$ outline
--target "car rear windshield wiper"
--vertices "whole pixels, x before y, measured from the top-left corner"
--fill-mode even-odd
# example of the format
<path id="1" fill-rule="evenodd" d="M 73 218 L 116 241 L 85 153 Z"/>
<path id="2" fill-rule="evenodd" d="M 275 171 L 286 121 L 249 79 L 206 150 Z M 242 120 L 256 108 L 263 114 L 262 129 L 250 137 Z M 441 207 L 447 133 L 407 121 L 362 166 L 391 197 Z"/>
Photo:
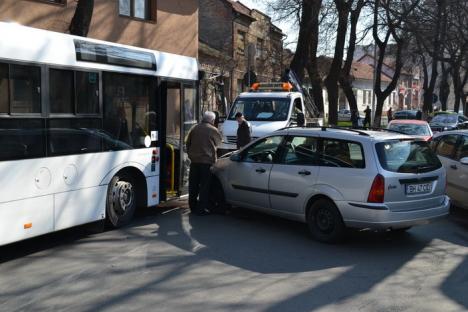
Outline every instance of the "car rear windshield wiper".
<path id="1" fill-rule="evenodd" d="M 426 172 L 436 169 L 437 167 L 433 165 L 429 165 L 431 166 L 417 166 L 416 169 L 417 173 Z"/>

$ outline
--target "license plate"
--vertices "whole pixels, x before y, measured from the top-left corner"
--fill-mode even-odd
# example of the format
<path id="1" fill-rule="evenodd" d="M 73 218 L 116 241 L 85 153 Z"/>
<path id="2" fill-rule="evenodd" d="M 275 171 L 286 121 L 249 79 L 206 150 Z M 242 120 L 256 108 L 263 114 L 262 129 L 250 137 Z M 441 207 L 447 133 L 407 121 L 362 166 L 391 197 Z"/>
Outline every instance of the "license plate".
<path id="1" fill-rule="evenodd" d="M 426 183 L 422 184 L 412 184 L 406 185 L 406 194 L 415 194 L 430 193 L 432 190 L 432 183 Z"/>

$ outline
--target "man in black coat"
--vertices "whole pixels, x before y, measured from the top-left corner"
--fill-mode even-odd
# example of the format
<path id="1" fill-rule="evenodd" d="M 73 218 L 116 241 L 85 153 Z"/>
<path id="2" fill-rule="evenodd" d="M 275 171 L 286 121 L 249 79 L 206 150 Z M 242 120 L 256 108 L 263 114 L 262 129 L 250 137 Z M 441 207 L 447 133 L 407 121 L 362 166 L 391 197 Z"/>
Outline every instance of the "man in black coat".
<path id="1" fill-rule="evenodd" d="M 242 113 L 241 112 L 237 112 L 235 116 L 236 119 L 238 123 L 237 138 L 237 149 L 239 149 L 248 144 L 251 140 L 251 129 L 250 125 L 245 119 Z"/>
<path id="2" fill-rule="evenodd" d="M 365 111 L 364 110 L 365 116 L 364 122 L 363 126 L 366 127 L 366 126 L 371 127 L 371 112 L 372 112 L 370 108 L 369 107 L 368 105 Z"/>

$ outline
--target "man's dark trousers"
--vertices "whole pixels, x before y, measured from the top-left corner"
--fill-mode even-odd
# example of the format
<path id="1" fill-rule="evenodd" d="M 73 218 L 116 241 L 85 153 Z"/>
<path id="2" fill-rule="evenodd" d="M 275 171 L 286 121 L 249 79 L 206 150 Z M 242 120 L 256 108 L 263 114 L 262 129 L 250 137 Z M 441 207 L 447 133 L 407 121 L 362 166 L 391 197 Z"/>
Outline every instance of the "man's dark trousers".
<path id="1" fill-rule="evenodd" d="M 197 213 L 202 213 L 206 209 L 207 211 L 210 207 L 210 187 L 211 177 L 210 164 L 196 163 L 190 163 L 189 182 L 189 206 L 191 211 Z M 197 199 L 199 196 L 199 202 Z"/>

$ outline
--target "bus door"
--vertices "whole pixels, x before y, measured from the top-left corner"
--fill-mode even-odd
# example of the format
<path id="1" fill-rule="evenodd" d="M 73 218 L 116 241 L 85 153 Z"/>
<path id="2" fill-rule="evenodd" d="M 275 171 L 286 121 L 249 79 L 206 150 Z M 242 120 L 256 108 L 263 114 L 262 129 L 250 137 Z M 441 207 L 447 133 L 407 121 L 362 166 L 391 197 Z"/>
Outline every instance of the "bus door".
<path id="1" fill-rule="evenodd" d="M 164 119 L 166 129 L 164 147 L 164 164 L 162 170 L 165 176 L 161 182 L 164 186 L 166 198 L 178 197 L 183 195 L 188 194 L 188 172 L 190 164 L 185 148 L 185 140 L 189 130 L 198 121 L 197 114 L 196 103 L 197 95 L 195 85 L 185 84 L 177 82 L 171 82 L 163 81 L 161 85 L 163 101 L 165 120 Z"/>

